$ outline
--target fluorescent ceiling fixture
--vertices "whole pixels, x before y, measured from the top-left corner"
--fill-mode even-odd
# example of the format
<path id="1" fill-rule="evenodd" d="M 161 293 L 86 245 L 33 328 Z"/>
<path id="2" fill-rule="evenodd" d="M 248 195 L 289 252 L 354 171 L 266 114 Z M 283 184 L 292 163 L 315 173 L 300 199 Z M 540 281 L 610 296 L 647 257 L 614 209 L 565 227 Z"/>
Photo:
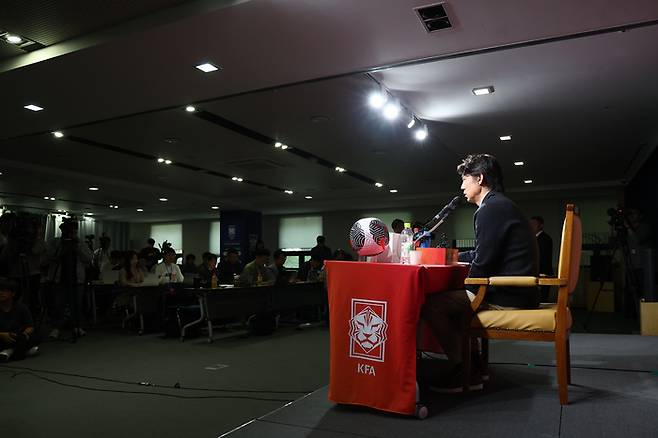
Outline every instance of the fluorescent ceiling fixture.
<path id="1" fill-rule="evenodd" d="M 517 166 L 523 166 L 524 164 L 524 162 L 522 161 L 518 161 L 514 162 L 514 165 Z"/>
<path id="2" fill-rule="evenodd" d="M 100 189 L 97 187 L 89 187 L 88 190 L 91 191 L 97 191 Z"/>
<path id="3" fill-rule="evenodd" d="M 509 135 L 504 135 L 506 136 L 501 136 L 498 138 L 502 141 L 509 141 L 513 138 Z"/>
<path id="4" fill-rule="evenodd" d="M 368 101 L 370 106 L 374 108 L 378 109 L 383 107 L 387 100 L 387 96 L 384 93 L 380 92 L 374 92 L 370 94 Z"/>
<path id="5" fill-rule="evenodd" d="M 168 159 L 167 159 L 163 162 L 167 165 L 173 164 L 172 163 L 172 161 Z"/>
<path id="6" fill-rule="evenodd" d="M 294 192 L 291 190 L 284 190 L 285 193 L 288 194 L 292 195 Z"/>
<path id="7" fill-rule="evenodd" d="M 6 41 L 12 44 L 19 44 L 24 41 L 23 40 L 20 36 L 11 34 L 7 34 L 5 37 Z"/>
<path id="8" fill-rule="evenodd" d="M 495 91 L 493 86 L 489 86 L 485 87 L 481 87 L 475 88 L 472 91 L 474 95 L 478 96 L 490 94 L 494 92 Z"/>
<path id="9" fill-rule="evenodd" d="M 341 167 L 337 166 L 336 168 L 335 166 L 335 170 L 341 173 L 345 172 L 347 170 Z"/>
<path id="10" fill-rule="evenodd" d="M 407 129 L 408 127 L 409 129 L 413 127 L 415 123 L 415 119 L 413 116 L 408 123 L 407 125 Z"/>
<path id="11" fill-rule="evenodd" d="M 416 129 L 414 133 L 414 136 L 417 140 L 422 141 L 426 139 L 428 135 L 428 131 L 426 127 L 423 127 Z"/>
<path id="12" fill-rule="evenodd" d="M 65 137 L 64 136 L 64 134 L 60 131 L 54 131 L 53 133 L 54 137 L 59 138 Z"/>
<path id="13" fill-rule="evenodd" d="M 217 210 L 221 207 L 217 206 L 211 206 L 211 209 L 216 210 Z"/>
<path id="14" fill-rule="evenodd" d="M 232 180 L 234 181 L 241 182 L 243 181 L 243 178 L 234 176 L 233 178 L 232 176 Z"/>
<path id="15" fill-rule="evenodd" d="M 390 189 L 389 192 L 392 193 L 396 193 L 399 191 L 396 189 Z"/>
<path id="16" fill-rule="evenodd" d="M 530 184 L 533 183 L 533 180 L 531 179 L 526 179 L 528 180 L 524 180 L 525 185 L 526 184 Z"/>
<path id="17" fill-rule="evenodd" d="M 400 112 L 400 106 L 396 103 L 391 102 L 391 103 L 386 104 L 382 112 L 382 113 L 386 119 L 390 120 L 394 120 L 399 116 Z"/>
<path id="18" fill-rule="evenodd" d="M 376 182 L 375 185 L 378 189 L 379 188 L 383 187 L 383 184 L 379 182 Z"/>
<path id="19" fill-rule="evenodd" d="M 277 143 L 276 141 L 274 145 L 275 147 L 276 148 L 280 148 L 282 145 L 282 143 L 277 141 Z"/>
<path id="20" fill-rule="evenodd" d="M 197 109 L 193 106 L 191 105 L 187 105 L 189 106 L 186 106 L 185 110 L 188 112 L 195 112 L 196 110 Z"/>
<path id="21" fill-rule="evenodd" d="M 161 197 L 163 198 L 159 198 L 159 201 L 163 202 L 167 202 L 168 200 L 168 198 L 167 198 Z"/>
<path id="22" fill-rule="evenodd" d="M 136 211 L 138 212 L 142 212 L 145 211 L 141 208 L 137 208 Z"/>
<path id="23" fill-rule="evenodd" d="M 45 108 L 32 104 L 28 104 L 30 105 L 25 105 L 24 108 L 29 110 L 37 112 L 42 110 Z"/>
<path id="24" fill-rule="evenodd" d="M 163 158 L 158 158 L 157 161 L 158 163 L 162 163 L 166 160 Z"/>
<path id="25" fill-rule="evenodd" d="M 311 199 L 314 197 L 310 196 L 305 196 L 305 199 Z"/>
<path id="26" fill-rule="evenodd" d="M 206 73 L 217 71 L 219 68 L 216 66 L 210 63 L 202 63 L 204 64 L 197 65 L 196 68 Z"/>

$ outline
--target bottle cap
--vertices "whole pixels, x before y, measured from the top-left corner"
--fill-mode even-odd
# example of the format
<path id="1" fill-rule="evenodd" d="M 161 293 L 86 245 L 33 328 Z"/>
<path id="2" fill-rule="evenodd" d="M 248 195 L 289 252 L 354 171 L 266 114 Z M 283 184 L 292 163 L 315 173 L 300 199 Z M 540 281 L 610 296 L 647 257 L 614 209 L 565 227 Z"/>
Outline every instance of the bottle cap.
<path id="1" fill-rule="evenodd" d="M 411 228 L 411 223 L 405 222 L 404 225 L 405 228 Z"/>

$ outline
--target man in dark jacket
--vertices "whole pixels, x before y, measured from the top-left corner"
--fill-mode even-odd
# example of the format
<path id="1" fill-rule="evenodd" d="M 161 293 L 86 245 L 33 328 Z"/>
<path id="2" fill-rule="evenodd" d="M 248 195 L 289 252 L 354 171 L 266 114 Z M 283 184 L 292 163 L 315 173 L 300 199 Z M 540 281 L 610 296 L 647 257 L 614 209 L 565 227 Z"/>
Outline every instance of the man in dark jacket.
<path id="1" fill-rule="evenodd" d="M 517 276 L 537 276 L 537 245 L 529 222 L 514 203 L 504 195 L 502 170 L 495 157 L 486 153 L 466 157 L 456 170 L 462 178 L 461 189 L 467 201 L 479 206 L 474 215 L 475 250 L 459 253 L 459 261 L 470 263 L 469 277 L 475 278 L 510 275 Z M 463 328 L 466 319 L 472 316 L 471 303 L 478 288 L 470 290 L 457 290 L 429 295 L 422 313 L 454 367 L 454 372 L 431 390 L 448 393 L 461 391 L 462 381 L 461 369 Z M 539 291 L 535 288 L 493 288 L 489 287 L 483 306 L 493 309 L 518 308 L 536 308 L 539 303 Z M 478 369 L 471 377 L 471 390 L 482 389 L 482 381 Z"/>

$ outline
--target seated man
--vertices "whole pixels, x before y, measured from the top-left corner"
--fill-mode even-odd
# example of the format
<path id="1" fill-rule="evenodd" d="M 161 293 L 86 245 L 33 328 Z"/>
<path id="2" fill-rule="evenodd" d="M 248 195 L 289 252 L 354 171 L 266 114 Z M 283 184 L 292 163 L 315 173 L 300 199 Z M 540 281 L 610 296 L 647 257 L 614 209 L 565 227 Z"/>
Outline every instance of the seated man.
<path id="1" fill-rule="evenodd" d="M 219 277 L 217 269 L 217 257 L 214 253 L 207 252 L 202 255 L 203 263 L 199 267 L 197 271 L 199 276 L 199 284 L 201 287 L 210 288 L 212 285 L 212 277 L 214 276 L 216 282 L 219 282 Z M 233 284 L 232 276 L 230 284 Z"/>
<path id="2" fill-rule="evenodd" d="M 20 302 L 14 300 L 18 285 L 12 281 L 2 278 L 0 281 L 0 362 L 7 362 L 10 358 L 17 359 L 21 359 L 27 356 L 35 355 L 38 351 L 38 341 L 35 335 L 33 320 L 28 308 Z"/>
<path id="3" fill-rule="evenodd" d="M 290 279 L 290 272 L 284 266 L 287 259 L 287 255 L 285 253 L 282 249 L 277 249 L 273 254 L 273 263 L 268 266 L 268 268 L 271 272 L 275 280 L 275 284 L 280 285 L 284 285 L 289 283 Z"/>
<path id="4" fill-rule="evenodd" d="M 234 277 L 241 274 L 243 269 L 242 265 L 240 261 L 238 251 L 232 248 L 231 248 L 226 251 L 227 254 L 226 261 L 222 261 L 219 265 L 218 268 L 219 284 L 234 284 Z"/>
<path id="5" fill-rule="evenodd" d="M 299 271 L 298 278 L 301 281 L 316 282 L 324 280 L 323 261 L 320 257 L 316 255 L 312 255 L 309 261 L 303 264 Z"/>
<path id="6" fill-rule="evenodd" d="M 158 284 L 182 283 L 184 279 L 183 275 L 180 270 L 179 266 L 175 263 L 176 259 L 176 254 L 174 249 L 170 247 L 166 247 L 163 251 L 163 261 L 155 266 L 155 274 L 158 279 Z"/>
<path id="7" fill-rule="evenodd" d="M 497 276 L 536 276 L 538 272 L 538 257 L 536 241 L 528 221 L 518 207 L 503 194 L 503 177 L 500 165 L 494 156 L 485 154 L 467 156 L 456 170 L 462 179 L 461 188 L 468 202 L 479 206 L 474 215 L 475 235 L 475 250 L 459 253 L 459 260 L 470 263 L 469 277 L 475 278 Z M 461 372 L 462 350 L 462 339 L 465 322 L 472 317 L 471 303 L 477 291 L 476 287 L 471 290 L 456 290 L 428 295 L 427 300 L 422 310 L 422 316 L 429 325 L 442 346 L 454 368 L 452 374 L 431 389 L 439 392 L 452 393 L 462 391 L 463 378 Z M 483 306 L 493 309 L 520 308 L 536 308 L 539 304 L 539 288 L 494 288 L 488 287 Z M 470 389 L 482 389 L 482 380 L 477 365 L 479 361 L 475 360 Z"/>
<path id="8" fill-rule="evenodd" d="M 195 264 L 196 258 L 194 254 L 187 254 L 185 258 L 185 262 L 184 264 L 181 268 L 181 272 L 185 275 L 186 274 L 194 274 L 198 272 L 199 267 Z"/>
<path id="9" fill-rule="evenodd" d="M 274 284 L 275 278 L 271 271 L 266 266 L 269 259 L 270 253 L 268 249 L 257 249 L 254 253 L 255 259 L 246 265 L 239 278 L 237 286 L 246 287 L 265 285 L 270 285 Z"/>

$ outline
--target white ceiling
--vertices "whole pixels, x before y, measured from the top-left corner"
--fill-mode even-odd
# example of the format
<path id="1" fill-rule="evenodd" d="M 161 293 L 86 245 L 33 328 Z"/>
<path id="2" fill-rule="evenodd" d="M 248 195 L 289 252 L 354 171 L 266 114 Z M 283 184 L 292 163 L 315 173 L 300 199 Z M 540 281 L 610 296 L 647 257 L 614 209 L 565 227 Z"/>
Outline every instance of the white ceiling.
<path id="1" fill-rule="evenodd" d="M 254 1 L 164 3 L 147 15 L 31 53 L 0 60 L 0 172 L 0 197 L 5 204 L 94 212 L 100 217 L 121 220 L 159 220 L 216 216 L 210 205 L 277 213 L 441 203 L 458 188 L 454 170 L 461 157 L 472 152 L 495 153 L 503 164 L 508 190 L 519 192 L 568 191 L 619 186 L 632 175 L 658 144 L 658 87 L 652 74 L 658 70 L 658 2 L 558 1 L 549 5 L 538 0 L 519 2 L 461 1 L 447 3 L 455 28 L 427 35 L 412 9 L 426 1 Z M 375 78 L 429 126 L 430 136 L 422 145 L 413 140 L 403 122 L 389 123 L 365 105 L 368 94 L 376 87 Z M 386 185 L 383 189 L 263 142 L 185 112 L 182 107 L 193 102 L 204 114 L 216 115 L 266 138 L 281 140 L 294 147 Z M 292 195 L 208 174 L 207 170 L 296 192 Z M 205 75 L 192 67 L 204 59 L 217 62 L 224 70 Z M 493 85 L 497 91 L 490 96 L 474 97 L 472 87 Z M 156 164 L 158 155 L 199 170 Z M 28 103 L 38 103 L 47 109 L 35 114 L 21 108 Z M 65 139 L 55 139 L 48 133 L 58 128 L 67 133 Z M 512 142 L 499 142 L 499 135 L 512 134 Z M 66 19 L 54 14 L 53 21 L 66 27 Z M 516 159 L 527 162 L 523 169 L 512 165 Z M 12 28 L 0 17 L 0 30 Z M 88 192 L 89 185 L 102 187 L 100 192 Z M 58 197 L 55 202 L 41 199 L 48 194 Z M 608 32 L 627 24 L 626 32 Z M 534 180 L 532 187 L 522 184 L 527 177 Z"/>

